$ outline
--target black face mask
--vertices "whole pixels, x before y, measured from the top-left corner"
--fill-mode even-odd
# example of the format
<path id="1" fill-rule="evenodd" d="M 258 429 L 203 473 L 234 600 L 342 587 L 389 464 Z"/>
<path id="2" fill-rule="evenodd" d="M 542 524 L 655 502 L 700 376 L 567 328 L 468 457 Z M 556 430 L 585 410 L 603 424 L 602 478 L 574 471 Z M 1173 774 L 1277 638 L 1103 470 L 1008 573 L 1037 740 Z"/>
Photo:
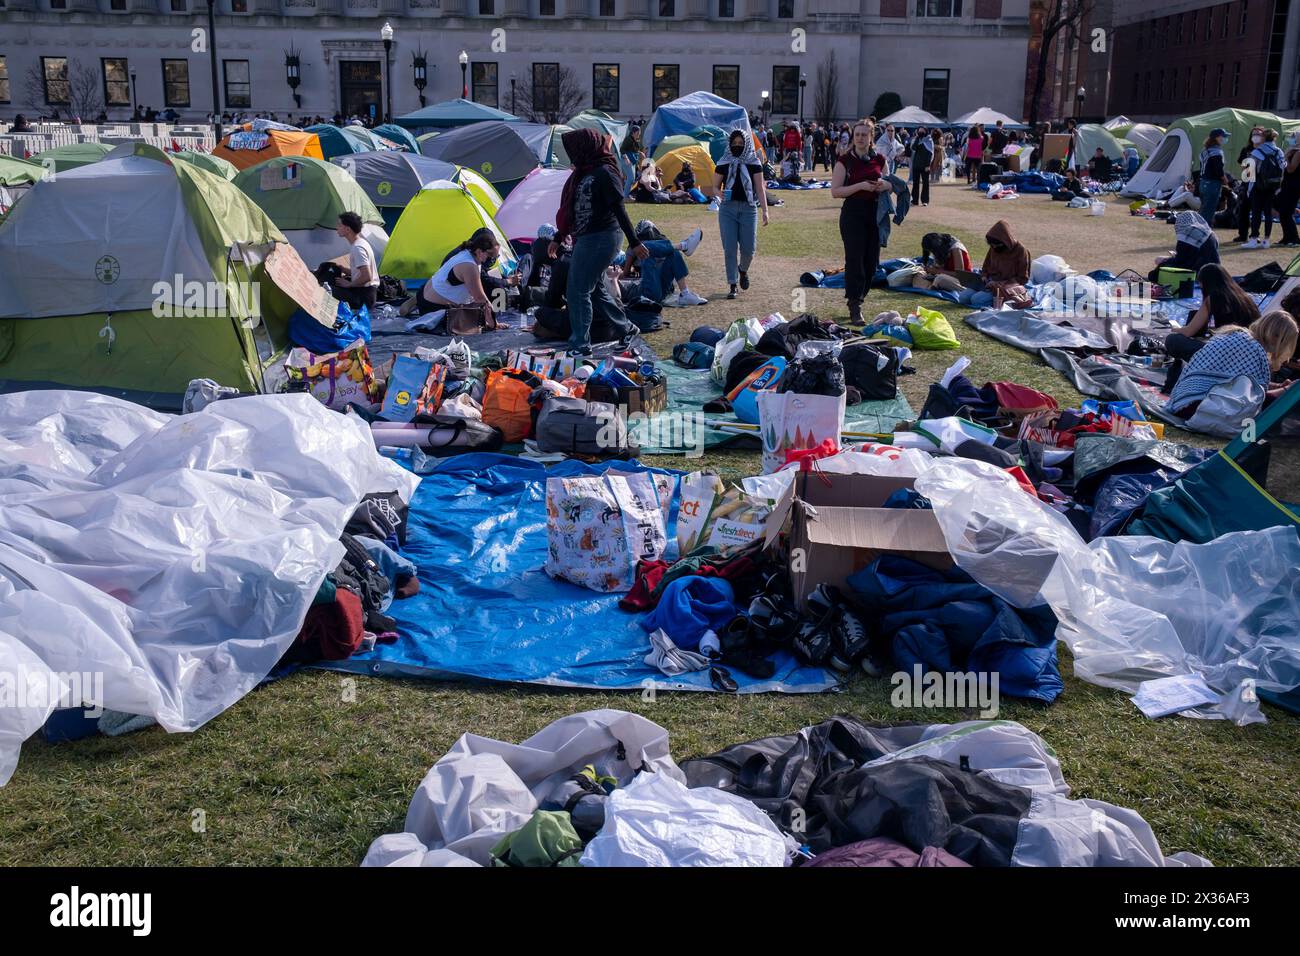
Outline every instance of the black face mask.
<path id="1" fill-rule="evenodd" d="M 734 144 L 730 146 L 730 151 L 732 155 L 738 157 L 742 156 L 744 152 L 744 148 L 743 144 Z"/>

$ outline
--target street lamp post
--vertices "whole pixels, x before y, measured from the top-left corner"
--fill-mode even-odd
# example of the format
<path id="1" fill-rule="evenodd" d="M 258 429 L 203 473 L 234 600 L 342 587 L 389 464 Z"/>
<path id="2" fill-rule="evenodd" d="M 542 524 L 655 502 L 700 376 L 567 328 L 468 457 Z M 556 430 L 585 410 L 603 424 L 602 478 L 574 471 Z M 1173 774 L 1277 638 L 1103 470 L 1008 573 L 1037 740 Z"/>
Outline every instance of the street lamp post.
<path id="1" fill-rule="evenodd" d="M 800 91 L 799 98 L 799 121 L 801 128 L 804 123 L 804 98 L 807 81 L 806 73 L 801 74 L 799 84 Z"/>
<path id="2" fill-rule="evenodd" d="M 420 48 L 412 55 L 413 77 L 414 85 L 417 90 L 421 108 L 427 104 L 424 92 L 427 86 L 427 54 Z"/>
<path id="3" fill-rule="evenodd" d="M 210 57 L 210 64 L 213 110 L 213 121 L 215 140 L 218 144 L 222 137 L 220 88 L 219 90 L 215 36 L 215 17 L 214 6 L 215 0 L 208 0 L 207 8 L 208 30 L 207 40 Z"/>
<path id="4" fill-rule="evenodd" d="M 764 89 L 761 93 L 762 100 L 761 104 L 762 124 L 765 128 L 768 124 L 769 94 L 769 90 Z"/>
<path id="5" fill-rule="evenodd" d="M 1080 86 L 1077 91 L 1076 96 L 1077 105 L 1076 110 L 1076 118 L 1081 120 L 1086 96 L 1086 90 L 1084 86 Z"/>
<path id="6" fill-rule="evenodd" d="M 515 114 L 516 94 L 516 74 L 513 70 L 510 75 L 511 97 L 511 113 Z"/>
<path id="7" fill-rule="evenodd" d="M 390 22 L 386 21 L 379 32 L 384 45 L 385 55 L 384 63 L 385 79 L 384 85 L 386 96 L 385 122 L 391 122 L 392 116 L 392 88 L 391 65 L 391 50 L 394 31 Z"/>
<path id="8" fill-rule="evenodd" d="M 462 49 L 458 56 L 458 60 L 462 73 L 462 98 L 469 99 L 469 92 L 467 82 L 467 67 L 469 60 L 467 52 Z"/>
<path id="9" fill-rule="evenodd" d="M 291 46 L 286 53 L 285 63 L 286 73 L 286 81 L 290 89 L 297 108 L 301 109 L 301 95 L 297 93 L 301 80 L 301 69 L 300 54 Z"/>

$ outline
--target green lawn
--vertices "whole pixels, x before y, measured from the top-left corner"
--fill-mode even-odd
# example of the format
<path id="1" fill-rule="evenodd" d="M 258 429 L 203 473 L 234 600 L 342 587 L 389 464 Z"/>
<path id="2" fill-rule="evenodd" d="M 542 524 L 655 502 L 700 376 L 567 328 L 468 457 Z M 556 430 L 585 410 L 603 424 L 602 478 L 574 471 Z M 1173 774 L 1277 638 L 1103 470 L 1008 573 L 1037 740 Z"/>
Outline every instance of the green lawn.
<path id="1" fill-rule="evenodd" d="M 970 719 L 974 712 L 894 710 L 885 683 L 861 677 L 839 694 L 741 696 L 662 693 L 651 702 L 636 694 L 569 693 L 526 688 L 370 679 L 309 670 L 257 690 L 195 734 L 169 735 L 155 729 L 121 738 L 98 738 L 52 746 L 37 738 L 26 744 L 14 780 L 0 791 L 0 864 L 253 864 L 354 865 L 376 835 L 401 829 L 409 796 L 430 765 L 465 731 L 518 741 L 565 714 L 600 706 L 637 711 L 669 729 L 677 759 L 706 753 L 747 738 L 786 732 L 841 712 L 880 722 L 931 722 Z M 1144 719 L 1123 694 L 1075 680 L 1069 653 L 1061 651 L 1067 691 L 1051 708 L 1009 701 L 1000 716 L 1020 721 L 1053 745 L 1076 797 L 1093 797 L 1136 809 L 1151 823 L 1166 852 L 1193 850 L 1221 865 L 1300 864 L 1300 720 L 1270 707 L 1268 724 L 1239 728 L 1220 722 Z M 789 318 L 799 272 L 840 263 L 835 205 L 827 193 L 789 194 L 761 234 L 753 287 L 740 302 L 727 303 L 713 218 L 700 207 L 640 207 L 676 238 L 699 222 L 707 238 L 692 260 L 692 287 L 714 300 L 706 307 L 666 312 L 674 326 L 650 338 L 662 355 L 699 324 L 724 326 L 734 317 L 782 310 Z M 1131 219 L 1117 203 L 1102 218 L 1086 218 L 1038 196 L 997 204 L 957 187 L 943 187 L 896 231 L 890 254 L 916 254 L 921 233 L 939 229 L 963 236 L 978 259 L 985 251 L 980 237 L 996 215 L 1010 219 L 1034 254 L 1055 251 L 1078 269 L 1140 267 L 1170 244 L 1169 228 Z M 1009 379 L 1039 388 L 1072 405 L 1080 398 L 1059 374 L 1023 353 L 982 337 L 960 323 L 959 311 L 945 309 L 962 339 L 962 351 L 916 355 L 919 374 L 900 380 L 913 407 L 919 409 L 927 388 L 959 353 L 971 356 L 974 381 Z M 1300 500 L 1300 455 L 1292 446 L 1276 449 L 1269 488 L 1282 497 Z M 702 462 L 733 478 L 758 471 L 758 452 L 724 448 Z M 872 292 L 867 312 L 935 304 L 937 300 Z M 808 309 L 827 318 L 847 314 L 837 293 L 813 290 Z M 1232 249 L 1229 266 L 1238 274 L 1278 256 Z M 671 467 L 696 467 L 701 463 L 656 457 Z"/>

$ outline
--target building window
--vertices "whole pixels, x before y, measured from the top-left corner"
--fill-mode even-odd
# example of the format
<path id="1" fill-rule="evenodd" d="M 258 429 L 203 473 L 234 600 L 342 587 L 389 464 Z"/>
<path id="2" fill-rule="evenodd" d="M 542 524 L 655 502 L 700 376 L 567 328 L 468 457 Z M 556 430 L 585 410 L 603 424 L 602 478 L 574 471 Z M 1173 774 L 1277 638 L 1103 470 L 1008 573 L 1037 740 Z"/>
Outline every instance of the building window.
<path id="1" fill-rule="evenodd" d="M 657 108 L 679 97 L 679 65 L 671 65 L 655 64 L 652 68 L 652 108 Z"/>
<path id="2" fill-rule="evenodd" d="M 188 107 L 190 103 L 190 95 L 188 73 L 188 61 L 181 59 L 164 59 L 162 63 L 164 94 L 164 105 L 170 107 Z M 241 104 L 231 104 L 228 98 L 227 105 L 248 105 L 247 101 Z"/>
<path id="3" fill-rule="evenodd" d="M 484 16 L 490 16 L 494 15 L 494 0 L 479 0 L 479 15 Z"/>
<path id="4" fill-rule="evenodd" d="M 713 69 L 712 92 L 716 95 L 733 103 L 738 103 L 740 95 L 739 90 L 740 67 L 736 65 L 715 65 Z"/>
<path id="5" fill-rule="evenodd" d="M 1140 74 L 1135 72 L 1133 75 L 1132 80 L 1131 99 L 1135 102 L 1137 101 L 1140 89 Z"/>
<path id="6" fill-rule="evenodd" d="M 539 0 L 539 16 L 555 16 L 556 9 L 555 0 Z"/>
<path id="7" fill-rule="evenodd" d="M 68 60 L 64 57 L 41 57 L 45 102 L 50 105 L 67 105 L 70 100 L 70 88 L 68 76 Z"/>
<path id="8" fill-rule="evenodd" d="M 1215 97 L 1220 99 L 1223 95 L 1224 64 L 1220 63 L 1217 68 L 1216 78 Z"/>
<path id="9" fill-rule="evenodd" d="M 224 60 L 225 102 L 228 107 L 238 107 L 247 108 L 251 107 L 251 85 L 249 65 L 249 60 Z"/>
<path id="10" fill-rule="evenodd" d="M 231 0 L 231 7 L 232 13 L 247 13 L 247 0 Z"/>
<path id="11" fill-rule="evenodd" d="M 938 117 L 944 117 L 948 116 L 949 97 L 950 69 L 925 69 L 923 76 L 922 108 Z"/>
<path id="12" fill-rule="evenodd" d="M 559 109 L 559 63 L 533 63 L 532 68 L 532 112 L 536 115 L 557 113 Z"/>
<path id="13" fill-rule="evenodd" d="M 1239 95 L 1241 72 L 1241 64 L 1239 62 L 1234 65 L 1230 96 L 1235 99 Z"/>
<path id="14" fill-rule="evenodd" d="M 1152 77 L 1150 71 L 1146 71 L 1144 78 L 1144 86 L 1143 99 L 1144 103 L 1149 103 L 1151 99 L 1151 95 L 1152 85 L 1151 81 Z"/>
<path id="15" fill-rule="evenodd" d="M 1245 36 L 1247 29 L 1248 3 L 1244 0 L 1241 4 L 1241 9 L 1239 23 L 1239 36 Z"/>
<path id="16" fill-rule="evenodd" d="M 472 102 L 498 108 L 499 104 L 498 81 L 498 64 L 494 62 L 477 62 L 471 63 Z"/>
<path id="17" fill-rule="evenodd" d="M 945 18 L 960 18 L 962 14 L 962 0 L 917 0 L 916 7 L 916 17 Z"/>
<path id="18" fill-rule="evenodd" d="M 188 12 L 188 7 L 187 0 L 170 0 L 170 9 L 174 12 Z"/>
<path id="19" fill-rule="evenodd" d="M 659 18 L 671 18 L 675 17 L 675 0 L 659 0 Z"/>
<path id="20" fill-rule="evenodd" d="M 10 94 L 10 84 L 6 56 L 0 56 L 0 103 L 8 103 L 11 101 Z"/>
<path id="21" fill-rule="evenodd" d="M 599 16 L 604 17 L 616 17 L 615 0 L 600 0 L 599 9 Z"/>
<path id="22" fill-rule="evenodd" d="M 1184 91 L 1184 99 L 1190 99 L 1192 95 L 1192 69 L 1189 65 L 1186 69 Z"/>
<path id="23" fill-rule="evenodd" d="M 1179 44 L 1182 42 L 1183 32 L 1183 16 L 1181 14 L 1177 16 L 1175 24 L 1175 44 Z"/>
<path id="24" fill-rule="evenodd" d="M 103 81 L 103 94 L 104 102 L 107 107 L 131 105 L 129 73 L 127 59 L 123 58 L 101 58 Z"/>
<path id="25" fill-rule="evenodd" d="M 50 0 L 50 6 L 51 10 L 66 10 L 66 0 Z"/>
<path id="26" fill-rule="evenodd" d="M 1197 29 L 1198 11 L 1193 10 L 1190 14 L 1190 23 L 1188 35 L 1189 42 L 1193 43 L 1196 41 Z"/>
<path id="27" fill-rule="evenodd" d="M 593 64 L 593 107 L 608 113 L 617 113 L 620 108 L 620 96 L 619 75 L 620 69 L 618 64 Z"/>
<path id="28" fill-rule="evenodd" d="M 772 69 L 771 114 L 794 114 L 798 113 L 799 77 L 799 66 L 777 66 Z"/>
<path id="29" fill-rule="evenodd" d="M 1200 66 L 1199 89 L 1199 96 L 1204 97 L 1207 91 L 1207 84 L 1208 70 L 1207 65 L 1203 64 Z"/>
<path id="30" fill-rule="evenodd" d="M 110 9 L 113 11 L 125 12 L 126 8 L 126 0 L 111 0 L 110 5 Z"/>
<path id="31" fill-rule="evenodd" d="M 783 19 L 794 19 L 794 4 L 793 0 L 778 0 L 777 17 Z"/>
<path id="32" fill-rule="evenodd" d="M 735 4 L 734 0 L 718 0 L 717 15 L 720 18 L 734 18 L 735 14 Z"/>
<path id="33" fill-rule="evenodd" d="M 1221 38 L 1227 38 L 1229 29 L 1229 22 L 1230 4 L 1225 4 L 1223 7 L 1223 13 L 1221 27 Z"/>

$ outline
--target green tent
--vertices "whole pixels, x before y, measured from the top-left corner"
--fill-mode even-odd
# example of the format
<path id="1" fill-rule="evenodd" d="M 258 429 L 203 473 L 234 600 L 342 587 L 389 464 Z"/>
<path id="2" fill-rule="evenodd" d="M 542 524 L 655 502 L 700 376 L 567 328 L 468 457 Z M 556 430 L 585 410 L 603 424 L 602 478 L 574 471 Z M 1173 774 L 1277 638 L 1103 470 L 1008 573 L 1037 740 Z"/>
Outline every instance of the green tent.
<path id="1" fill-rule="evenodd" d="M 693 146 L 702 146 L 708 153 L 709 149 L 709 142 L 701 140 L 690 134 L 675 134 L 666 137 L 659 142 L 651 156 L 656 162 L 665 154 L 677 149 Z"/>
<path id="2" fill-rule="evenodd" d="M 190 150 L 183 150 L 171 154 L 173 158 L 187 162 L 220 176 L 228 181 L 232 181 L 240 170 L 227 160 L 208 153 Z"/>
<path id="3" fill-rule="evenodd" d="M 626 136 L 630 127 L 629 122 L 617 120 L 602 111 L 594 109 L 585 109 L 566 121 L 564 125 L 572 129 L 585 128 L 595 129 L 599 132 L 607 134 L 613 137 L 616 151 Z"/>
<path id="4" fill-rule="evenodd" d="M 468 238 L 479 228 L 487 227 L 495 231 L 500 247 L 501 262 L 510 270 L 516 262 L 509 242 L 488 212 L 465 186 L 447 181 L 438 181 L 424 186 L 407 205 L 395 227 L 380 266 L 381 274 L 391 275 L 403 280 L 426 280 L 438 270 L 448 252 Z"/>
<path id="5" fill-rule="evenodd" d="M 253 202 L 226 180 L 143 143 L 123 145 L 95 165 L 71 170 L 36 184 L 0 225 L 0 335 L 0 388 L 56 387 L 91 388 L 174 410 L 191 379 L 205 377 L 246 392 L 273 391 L 277 385 L 293 302 L 270 281 L 265 263 L 283 247 L 286 238 Z"/>
<path id="6" fill-rule="evenodd" d="M 317 228 L 335 229 L 340 214 L 346 211 L 356 211 L 366 223 L 383 224 L 383 219 L 377 208 L 351 175 L 341 166 L 308 157 L 275 157 L 243 170 L 234 179 L 234 185 L 253 200 L 281 230 L 290 231 Z"/>
<path id="7" fill-rule="evenodd" d="M 691 130 L 688 135 L 704 143 L 711 157 L 715 164 L 721 160 L 727 149 L 727 142 L 728 132 L 715 125 L 703 125 Z"/>
<path id="8" fill-rule="evenodd" d="M 1180 130 L 1185 134 L 1191 145 L 1191 170 L 1199 170 L 1199 154 L 1210 131 L 1215 128 L 1224 128 L 1229 134 L 1228 147 L 1225 151 L 1229 157 L 1229 172 L 1235 174 L 1233 160 L 1240 149 L 1250 143 L 1250 130 L 1256 126 L 1275 129 L 1282 134 L 1285 120 L 1271 113 L 1230 108 L 1224 108 L 1178 120 L 1168 126 L 1166 136 Z"/>
<path id="9" fill-rule="evenodd" d="M 38 163 L 6 155 L 0 153 L 0 186 L 18 187 L 27 186 L 32 186 L 46 175 L 48 168 Z"/>
<path id="10" fill-rule="evenodd" d="M 371 131 L 374 135 L 397 145 L 413 153 L 419 153 L 418 141 L 410 131 L 396 124 L 389 123 L 377 126 Z"/>
<path id="11" fill-rule="evenodd" d="M 1101 148 L 1104 155 L 1116 162 L 1123 160 L 1123 147 L 1112 132 L 1098 124 L 1082 124 L 1077 127 L 1079 144 L 1078 149 L 1079 160 L 1085 163 L 1093 157 L 1097 148 Z"/>
<path id="12" fill-rule="evenodd" d="M 32 158 L 34 162 L 51 167 L 59 173 L 97 162 L 103 158 L 113 147 L 98 142 L 70 144 L 56 147 L 43 151 Z"/>

